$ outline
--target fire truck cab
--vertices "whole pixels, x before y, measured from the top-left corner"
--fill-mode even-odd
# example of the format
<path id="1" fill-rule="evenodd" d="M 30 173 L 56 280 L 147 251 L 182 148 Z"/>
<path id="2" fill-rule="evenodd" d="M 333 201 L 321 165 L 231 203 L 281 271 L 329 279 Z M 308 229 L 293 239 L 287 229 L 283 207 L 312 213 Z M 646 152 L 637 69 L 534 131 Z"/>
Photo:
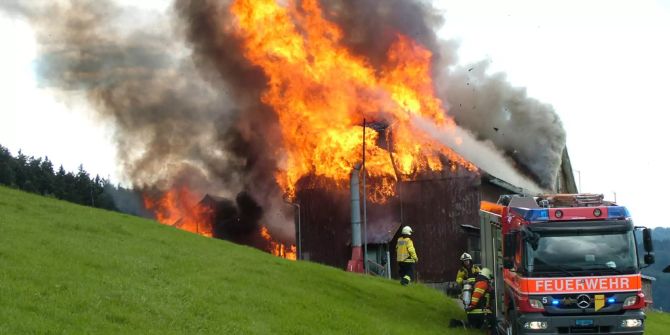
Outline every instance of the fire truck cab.
<path id="1" fill-rule="evenodd" d="M 640 268 L 654 263 L 653 247 L 651 243 L 651 230 L 643 227 L 635 227 L 626 208 L 604 200 L 601 194 L 555 194 L 553 195 L 529 196 L 510 195 L 500 197 L 498 204 L 482 203 L 480 214 L 482 265 L 494 271 L 494 296 L 492 304 L 497 332 L 507 334 L 525 334 L 534 333 L 551 334 L 574 333 L 598 334 L 602 333 L 643 334 L 645 318 L 645 299 L 642 289 Z M 645 248 L 644 265 L 639 261 L 635 229 L 641 229 Z"/>

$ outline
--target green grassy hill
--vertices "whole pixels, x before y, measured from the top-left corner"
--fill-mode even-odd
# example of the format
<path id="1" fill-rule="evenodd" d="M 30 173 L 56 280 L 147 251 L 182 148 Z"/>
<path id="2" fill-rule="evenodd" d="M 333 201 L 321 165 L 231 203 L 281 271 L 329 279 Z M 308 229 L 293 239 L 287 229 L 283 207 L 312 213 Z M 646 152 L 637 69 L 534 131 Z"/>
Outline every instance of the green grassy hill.
<path id="1" fill-rule="evenodd" d="M 293 262 L 277 258 L 254 249 L 195 235 L 135 217 L 76 205 L 0 187 L 0 334 L 207 334 L 445 334 L 464 334 L 463 330 L 447 329 L 450 318 L 465 318 L 457 306 L 438 292 L 420 285 L 401 287 L 395 282 L 352 274 L 336 269 L 307 262 Z M 650 313 L 646 334 L 661 334 L 670 327 L 670 313 Z"/>
<path id="2" fill-rule="evenodd" d="M 93 333 L 178 334 L 212 333 L 221 334 L 325 334 L 332 333 L 355 334 L 444 334 L 451 318 L 464 318 L 456 305 L 434 290 L 418 285 L 407 287 L 386 280 L 347 273 L 340 270 L 307 262 L 293 262 L 277 258 L 254 249 L 195 235 L 135 217 L 76 205 L 0 187 L 0 334 L 88 334 Z M 456 334 L 465 332 L 448 330 Z"/>
<path id="3" fill-rule="evenodd" d="M 652 312 L 647 313 L 648 317 L 647 321 L 645 334 L 650 334 L 655 335 L 666 334 L 670 328 L 670 313 Z"/>

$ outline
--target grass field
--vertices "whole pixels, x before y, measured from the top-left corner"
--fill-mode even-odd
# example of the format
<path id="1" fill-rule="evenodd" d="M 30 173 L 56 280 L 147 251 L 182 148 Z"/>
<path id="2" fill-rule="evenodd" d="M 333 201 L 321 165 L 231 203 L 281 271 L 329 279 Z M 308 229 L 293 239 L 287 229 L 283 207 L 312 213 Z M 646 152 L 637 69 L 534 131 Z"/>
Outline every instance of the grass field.
<path id="1" fill-rule="evenodd" d="M 352 274 L 336 269 L 307 262 L 290 262 L 250 248 L 195 235 L 135 217 L 71 204 L 0 187 L 0 334 L 206 334 L 422 334 L 465 333 L 446 329 L 450 319 L 465 317 L 455 304 L 436 291 L 422 286 L 401 287 L 395 282 Z"/>
<path id="2" fill-rule="evenodd" d="M 0 187 L 0 334 L 299 334 L 464 334 L 463 330 L 446 329 L 451 318 L 465 318 L 457 306 L 438 292 L 420 285 L 401 287 L 395 282 L 352 274 L 318 264 L 286 261 L 253 249 L 195 235 L 135 217 L 76 205 Z M 665 334 L 670 327 L 670 314 L 651 312 L 647 321 L 647 334 Z"/>
<path id="3" fill-rule="evenodd" d="M 647 313 L 648 317 L 646 323 L 646 329 L 645 334 L 658 335 L 667 334 L 670 329 L 670 313 L 652 312 Z"/>

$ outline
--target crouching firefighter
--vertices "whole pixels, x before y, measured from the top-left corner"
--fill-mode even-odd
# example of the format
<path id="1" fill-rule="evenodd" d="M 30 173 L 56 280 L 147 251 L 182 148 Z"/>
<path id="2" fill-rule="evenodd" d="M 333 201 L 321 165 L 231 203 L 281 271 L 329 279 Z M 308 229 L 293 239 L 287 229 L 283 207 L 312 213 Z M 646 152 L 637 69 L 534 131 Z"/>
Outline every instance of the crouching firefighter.
<path id="1" fill-rule="evenodd" d="M 465 309 L 467 316 L 469 327 L 480 329 L 484 325 L 488 318 L 492 316 L 492 312 L 490 302 L 493 289 L 491 284 L 492 274 L 488 268 L 483 268 L 476 277 L 474 288 L 470 303 Z"/>
<path id="2" fill-rule="evenodd" d="M 476 275 L 480 272 L 480 268 L 473 264 L 473 259 L 471 255 L 467 253 L 463 253 L 460 258 L 461 263 L 461 267 L 457 274 L 456 283 L 461 287 L 465 281 L 469 283 L 474 284 Z"/>
<path id="3" fill-rule="evenodd" d="M 396 246 L 396 252 L 399 270 L 400 282 L 403 286 L 408 284 L 415 280 L 414 270 L 415 272 L 415 265 L 418 261 L 418 257 L 412 241 L 410 237 L 412 230 L 409 226 L 404 226 L 401 231 L 401 235 L 398 239 Z"/>

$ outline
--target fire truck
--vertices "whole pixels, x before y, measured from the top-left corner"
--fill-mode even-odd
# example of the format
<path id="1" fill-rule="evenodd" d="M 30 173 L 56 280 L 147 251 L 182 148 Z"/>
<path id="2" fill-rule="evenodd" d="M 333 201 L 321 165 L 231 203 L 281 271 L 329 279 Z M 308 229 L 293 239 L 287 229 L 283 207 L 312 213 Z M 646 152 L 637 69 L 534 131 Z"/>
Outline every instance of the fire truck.
<path id="1" fill-rule="evenodd" d="M 556 194 L 535 196 L 505 195 L 496 203 L 483 203 L 480 211 L 481 263 L 493 271 L 494 294 L 490 296 L 496 332 L 507 335 L 536 333 L 547 334 L 571 333 L 592 334 L 608 333 L 643 334 L 645 319 L 645 298 L 643 294 L 640 269 L 653 263 L 654 259 L 650 228 L 634 226 L 627 208 L 605 200 L 598 194 Z M 636 241 L 638 234 L 642 237 L 645 254 L 641 263 Z"/>

